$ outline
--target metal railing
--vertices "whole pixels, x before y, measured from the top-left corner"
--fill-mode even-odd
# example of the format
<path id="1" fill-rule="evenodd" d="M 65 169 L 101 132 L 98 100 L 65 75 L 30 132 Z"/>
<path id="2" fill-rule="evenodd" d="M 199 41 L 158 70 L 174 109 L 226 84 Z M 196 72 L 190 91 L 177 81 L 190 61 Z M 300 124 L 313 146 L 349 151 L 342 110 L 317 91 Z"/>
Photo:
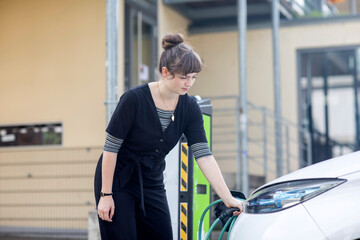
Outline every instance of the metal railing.
<path id="1" fill-rule="evenodd" d="M 32 237 L 36 239 L 50 239 L 54 237 L 65 239 L 87 239 L 88 212 L 96 207 L 93 191 L 93 180 L 96 164 L 101 153 L 103 147 L 71 148 L 50 147 L 14 148 L 0 149 L 0 237 L 17 237 L 17 239 L 25 239 L 25 237 Z"/>
<path id="2" fill-rule="evenodd" d="M 314 163 L 318 162 L 335 157 L 350 153 L 358 150 L 358 147 L 353 143 L 349 143 L 336 141 L 330 138 L 323 133 L 317 130 L 313 130 L 312 139 L 311 139 L 314 150 L 311 157 Z"/>
<path id="3" fill-rule="evenodd" d="M 262 155 L 257 157 L 250 156 L 250 159 L 257 160 L 261 163 L 260 159 L 263 159 L 264 169 L 265 179 L 270 180 L 276 176 L 276 169 L 274 168 L 276 160 L 276 150 L 275 145 L 277 134 L 276 136 L 275 128 L 276 118 L 274 113 L 266 107 L 260 107 L 248 102 L 249 116 L 249 129 L 253 129 L 249 133 L 249 144 L 255 145 L 261 148 Z M 311 151 L 303 141 L 299 141 L 299 137 L 304 133 L 304 129 L 298 125 L 284 118 L 283 117 L 280 121 L 282 128 L 282 150 L 282 157 L 283 161 L 282 165 L 285 166 L 281 174 L 285 174 L 295 170 L 302 166 L 310 164 L 299 156 L 299 151 L 305 151 L 303 150 Z M 256 128 L 260 129 L 261 133 L 261 137 L 256 139 L 252 137 Z M 262 116 L 257 120 L 253 119 L 255 115 Z M 270 179 L 267 178 L 270 174 Z"/>
<path id="4" fill-rule="evenodd" d="M 314 129 L 311 134 L 306 124 L 300 125 L 281 117 L 280 121 L 282 133 L 281 139 L 282 145 L 281 165 L 283 166 L 281 175 L 283 175 L 314 163 L 352 152 L 358 150 L 354 144 L 336 141 L 329 138 L 327 142 L 325 135 Z M 249 164 L 248 174 L 250 181 L 248 188 L 253 189 L 277 177 L 277 167 L 276 138 L 278 137 L 275 129 L 276 117 L 274 112 L 265 107 L 248 102 L 247 104 L 248 110 L 247 118 L 248 128 L 248 149 L 244 150 L 247 154 Z M 213 153 L 225 172 L 234 172 L 236 168 L 236 160 L 242 153 L 237 142 L 240 138 L 236 136 L 240 117 L 241 110 L 237 104 L 239 97 L 235 95 L 230 96 L 223 96 L 209 97 L 213 106 Z"/>
<path id="5" fill-rule="evenodd" d="M 247 148 L 249 165 L 248 175 L 250 176 L 250 184 L 249 188 L 253 189 L 277 177 L 277 173 L 276 168 L 277 164 L 276 147 L 276 137 L 275 125 L 276 121 L 275 114 L 270 110 L 264 107 L 259 107 L 252 103 L 248 102 L 248 150 Z M 216 158 L 225 171 L 234 171 L 236 162 L 236 156 L 241 153 L 241 149 L 237 149 L 237 142 L 239 138 L 236 137 L 237 122 L 240 117 L 240 109 L 237 109 L 238 96 L 219 96 L 215 97 L 209 97 L 213 106 L 213 152 Z M 307 135 L 306 131 L 298 125 L 290 121 L 283 118 L 281 119 L 282 133 L 282 143 L 283 175 L 309 164 L 303 160 L 304 158 L 300 157 L 300 152 L 311 152 L 310 144 L 305 144 L 309 140 L 299 141 L 300 137 Z M 260 177 L 263 181 L 251 182 L 254 177 Z"/>

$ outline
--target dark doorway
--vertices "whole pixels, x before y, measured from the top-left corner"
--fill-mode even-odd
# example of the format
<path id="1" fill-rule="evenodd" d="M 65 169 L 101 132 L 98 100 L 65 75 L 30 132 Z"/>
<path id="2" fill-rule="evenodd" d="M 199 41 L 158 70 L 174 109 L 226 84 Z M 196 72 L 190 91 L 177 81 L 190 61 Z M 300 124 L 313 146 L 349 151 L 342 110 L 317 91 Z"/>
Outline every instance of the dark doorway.
<path id="1" fill-rule="evenodd" d="M 125 5 L 125 91 L 133 87 L 149 82 L 155 81 L 156 77 L 156 73 L 155 73 L 157 62 L 157 34 L 156 11 L 156 1 L 150 1 L 140 0 L 136 1 L 132 0 L 133 1 L 127 1 Z"/>
<path id="2" fill-rule="evenodd" d="M 302 154 L 304 161 L 310 163 L 314 163 L 318 162 L 358 150 L 360 145 L 359 134 L 359 76 L 360 71 L 359 62 L 360 53 L 359 48 L 354 47 L 340 49 L 336 48 L 332 49 L 306 50 L 299 51 L 300 79 L 299 83 L 300 117 L 304 130 L 302 138 L 304 148 Z"/>

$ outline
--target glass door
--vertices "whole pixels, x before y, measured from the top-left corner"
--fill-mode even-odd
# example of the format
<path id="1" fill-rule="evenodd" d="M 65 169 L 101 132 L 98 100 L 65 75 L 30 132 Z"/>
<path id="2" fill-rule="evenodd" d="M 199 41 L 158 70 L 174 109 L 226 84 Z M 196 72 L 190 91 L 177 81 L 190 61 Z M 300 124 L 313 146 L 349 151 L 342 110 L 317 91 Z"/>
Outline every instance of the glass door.
<path id="1" fill-rule="evenodd" d="M 300 54 L 301 62 L 300 99 L 302 120 L 305 131 L 308 135 L 304 134 L 303 138 L 303 142 L 307 147 L 303 155 L 308 160 L 308 163 L 314 163 L 354 151 L 359 149 L 359 98 L 358 93 L 359 83 L 357 64 L 357 53 L 356 49 L 341 50 L 327 50 Z"/>
<path id="2" fill-rule="evenodd" d="M 150 82 L 155 81 L 156 77 L 157 53 L 157 41 L 156 18 L 137 8 L 127 5 L 126 12 L 126 19 L 128 19 L 128 23 L 125 28 L 126 32 L 125 51 L 126 58 L 125 59 L 126 68 L 125 73 L 125 84 L 126 90 L 139 85 Z"/>

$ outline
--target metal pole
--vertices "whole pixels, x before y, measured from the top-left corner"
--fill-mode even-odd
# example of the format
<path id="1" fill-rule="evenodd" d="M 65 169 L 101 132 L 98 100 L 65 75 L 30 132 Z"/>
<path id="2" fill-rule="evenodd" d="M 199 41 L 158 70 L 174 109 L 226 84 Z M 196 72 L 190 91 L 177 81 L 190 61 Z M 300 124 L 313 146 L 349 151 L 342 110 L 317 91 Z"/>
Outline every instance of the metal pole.
<path id="1" fill-rule="evenodd" d="M 262 108 L 263 122 L 263 148 L 264 166 L 264 174 L 265 182 L 267 182 L 268 171 L 267 160 L 268 160 L 267 153 L 267 128 L 266 113 L 266 109 L 264 108 Z"/>
<path id="2" fill-rule="evenodd" d="M 316 11 L 318 11 L 322 16 L 323 11 L 322 8 L 323 4 L 323 0 L 317 0 L 316 3 Z"/>
<path id="3" fill-rule="evenodd" d="M 308 54 L 307 57 L 307 63 L 306 70 L 307 78 L 306 99 L 306 108 L 307 106 L 306 112 L 307 114 L 305 131 L 307 143 L 307 166 L 311 165 L 313 160 L 311 159 L 313 158 L 312 149 L 313 144 L 312 127 L 313 123 L 312 116 L 312 67 L 311 69 L 312 63 L 312 59 L 310 54 Z"/>
<path id="4" fill-rule="evenodd" d="M 241 190 L 247 197 L 249 194 L 249 185 L 248 162 L 248 146 L 247 137 L 248 133 L 247 120 L 247 88 L 246 55 L 246 41 L 247 19 L 247 0 L 237 0 L 237 8 L 238 38 L 239 60 L 239 79 L 240 113 L 240 128 L 241 140 L 241 148 L 241 166 L 239 161 L 237 164 L 237 188 L 238 190 L 240 186 L 240 176 L 238 176 L 241 171 Z"/>
<path id="5" fill-rule="evenodd" d="M 240 104 L 240 97 L 238 97 L 235 99 L 236 103 L 236 147 L 236 152 L 237 150 L 236 157 L 236 190 L 241 190 L 242 188 L 241 183 L 242 179 L 241 178 L 242 175 L 241 170 L 241 159 L 242 161 L 241 154 L 241 138 L 240 119 L 240 114 L 241 109 Z"/>
<path id="6" fill-rule="evenodd" d="M 140 75 L 142 70 L 142 13 L 140 10 L 137 14 L 137 56 L 137 78 L 137 85 L 141 85 L 142 81 L 141 83 Z"/>
<path id="7" fill-rule="evenodd" d="M 290 0 L 290 4 L 292 12 L 294 9 L 294 3 L 295 5 L 294 0 Z"/>
<path id="8" fill-rule="evenodd" d="M 312 163 L 312 143 L 311 136 L 308 126 L 305 130 L 305 134 L 307 143 L 307 160 L 306 164 L 308 164 L 305 166 L 310 166 Z"/>
<path id="9" fill-rule="evenodd" d="M 351 15 L 356 15 L 357 12 L 356 7 L 356 1 L 354 0 L 350 0 L 350 9 Z"/>
<path id="10" fill-rule="evenodd" d="M 287 173 L 290 173 L 291 170 L 290 165 L 290 143 L 289 130 L 289 126 L 287 125 L 285 126 L 286 142 L 286 153 L 287 169 Z"/>
<path id="11" fill-rule="evenodd" d="M 106 107 L 106 117 L 107 123 L 109 122 L 117 104 L 117 90 L 117 79 L 118 57 L 118 30 L 119 8 L 119 4 L 118 0 L 106 0 L 106 64 L 106 99 L 105 103 Z"/>
<path id="12" fill-rule="evenodd" d="M 276 144 L 277 166 L 277 175 L 278 177 L 283 174 L 282 153 L 282 140 L 281 117 L 281 95 L 280 76 L 279 53 L 279 42 L 278 38 L 279 32 L 279 0 L 272 0 L 272 25 L 273 47 L 274 73 L 274 85 L 275 113 L 276 119 L 275 123 L 276 133 Z"/>

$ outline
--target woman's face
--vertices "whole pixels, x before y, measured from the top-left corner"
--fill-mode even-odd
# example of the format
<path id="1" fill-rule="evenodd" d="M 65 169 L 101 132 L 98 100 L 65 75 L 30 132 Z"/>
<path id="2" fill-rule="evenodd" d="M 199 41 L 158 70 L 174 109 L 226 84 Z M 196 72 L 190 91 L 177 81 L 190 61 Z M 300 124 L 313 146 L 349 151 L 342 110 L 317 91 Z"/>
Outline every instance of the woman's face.
<path id="1" fill-rule="evenodd" d="M 174 93 L 181 95 L 183 95 L 187 93 L 194 83 L 198 75 L 198 73 L 190 73 L 185 75 L 183 74 L 175 74 L 174 78 L 173 76 L 172 78 L 171 76 L 165 79 L 165 83 L 169 90 Z"/>

